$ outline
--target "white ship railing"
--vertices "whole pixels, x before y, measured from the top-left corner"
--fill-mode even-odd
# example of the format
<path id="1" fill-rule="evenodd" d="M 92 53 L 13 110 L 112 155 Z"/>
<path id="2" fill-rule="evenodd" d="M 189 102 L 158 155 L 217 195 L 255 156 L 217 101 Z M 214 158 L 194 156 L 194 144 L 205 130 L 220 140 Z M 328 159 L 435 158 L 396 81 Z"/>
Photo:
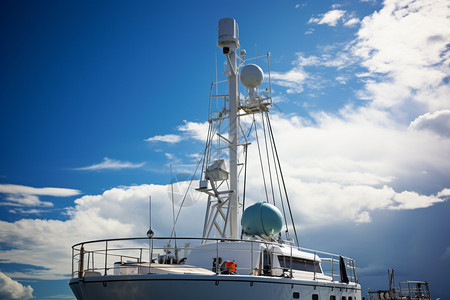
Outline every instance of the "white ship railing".
<path id="1" fill-rule="evenodd" d="M 199 251 L 198 246 L 206 243 L 215 244 L 215 255 L 216 262 L 224 251 L 237 253 L 249 252 L 250 258 L 247 266 L 238 265 L 238 274 L 256 276 L 268 276 L 261 264 L 255 270 L 255 265 L 259 256 L 255 253 L 262 253 L 262 249 L 281 244 L 258 240 L 246 240 L 216 239 L 212 238 L 204 239 L 198 238 L 143 237 L 139 238 L 124 238 L 97 240 L 78 243 L 72 246 L 72 278 L 80 278 L 90 276 L 120 275 L 119 270 L 130 269 L 126 274 L 149 274 L 152 266 L 164 264 L 168 266 L 183 265 L 187 257 L 191 251 Z M 356 268 L 355 260 L 351 258 L 321 251 L 298 247 L 283 243 L 283 247 L 289 247 L 291 255 L 287 258 L 293 260 L 292 252 L 298 250 L 314 255 L 314 261 L 316 256 L 320 257 L 322 272 L 311 271 L 313 280 L 328 280 L 334 282 L 341 282 L 340 257 L 344 264 L 349 283 L 357 283 Z M 224 241 L 250 243 L 250 247 L 230 249 L 230 244 Z M 283 270 L 285 277 L 291 277 L 294 271 L 291 263 L 290 268 Z M 220 274 L 220 268 L 218 264 L 214 267 L 211 259 L 210 271 Z"/>

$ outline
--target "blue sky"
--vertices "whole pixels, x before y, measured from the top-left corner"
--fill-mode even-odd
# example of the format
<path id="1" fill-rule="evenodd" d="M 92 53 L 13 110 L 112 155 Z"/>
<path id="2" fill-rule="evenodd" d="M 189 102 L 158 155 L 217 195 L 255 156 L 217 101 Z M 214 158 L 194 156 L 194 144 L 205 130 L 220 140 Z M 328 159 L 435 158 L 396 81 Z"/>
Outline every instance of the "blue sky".
<path id="1" fill-rule="evenodd" d="M 70 246 L 76 242 L 118 236 L 143 236 L 147 230 L 146 199 L 150 193 L 162 216 L 170 211 L 166 186 L 170 182 L 169 163 L 180 177 L 194 169 L 196 155 L 202 151 L 210 83 L 216 78 L 216 58 L 219 72 L 223 67 L 223 60 L 217 44 L 217 22 L 222 17 L 234 17 L 240 26 L 240 41 L 250 57 L 270 50 L 274 102 L 273 122 L 302 246 L 339 253 L 356 258 L 362 290 L 387 288 L 386 269 L 395 267 L 398 280 L 426 280 L 430 282 L 432 297 L 450 298 L 445 280 L 450 266 L 450 205 L 448 201 L 450 194 L 450 45 L 449 7 L 446 1 L 284 1 L 181 1 L 163 2 L 135 1 L 128 3 L 117 1 L 0 1 L 1 68 L 0 101 L 0 297 L 13 300 L 7 291 L 15 290 L 21 298 L 54 299 L 73 299 L 67 284 L 70 271 Z M 156 234 L 170 234 L 170 221 L 156 218 Z M 203 214 L 205 204 L 198 199 L 186 210 L 189 216 Z M 183 222 L 186 235 L 200 230 L 198 222 Z M 258 198 L 257 187 L 249 197 Z"/>

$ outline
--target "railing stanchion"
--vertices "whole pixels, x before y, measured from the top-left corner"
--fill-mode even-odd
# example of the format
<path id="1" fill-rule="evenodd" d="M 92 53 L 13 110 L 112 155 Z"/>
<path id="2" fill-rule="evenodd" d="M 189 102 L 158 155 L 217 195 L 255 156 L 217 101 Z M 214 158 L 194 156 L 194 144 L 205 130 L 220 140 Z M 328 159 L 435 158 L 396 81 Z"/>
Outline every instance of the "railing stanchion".
<path id="1" fill-rule="evenodd" d="M 89 270 L 90 260 L 90 256 L 91 252 L 89 251 L 87 251 L 88 256 L 87 261 L 87 270 Z"/>
<path id="2" fill-rule="evenodd" d="M 253 259 L 253 250 L 254 252 L 253 247 L 254 242 L 252 240 L 251 242 L 251 261 L 250 270 L 250 274 L 253 274 L 253 266 L 254 268 Z"/>
<path id="3" fill-rule="evenodd" d="M 292 257 L 292 244 L 290 247 L 290 276 L 292 279 L 293 275 L 292 264 L 293 264 Z"/>
<path id="4" fill-rule="evenodd" d="M 219 274 L 220 269 L 219 271 L 220 266 L 218 265 L 220 265 L 219 260 L 218 242 L 218 240 L 216 240 L 216 261 L 215 259 L 216 263 L 216 274 Z"/>
<path id="5" fill-rule="evenodd" d="M 107 274 L 107 265 L 108 249 L 108 240 L 106 240 L 105 243 L 105 258 L 104 273 L 105 277 Z"/>
<path id="6" fill-rule="evenodd" d="M 334 283 L 334 258 L 332 255 L 331 260 L 331 274 L 332 280 Z"/>
<path id="7" fill-rule="evenodd" d="M 153 248 L 154 246 L 153 241 L 154 241 L 152 237 L 151 241 L 151 245 L 150 260 L 150 266 L 151 266 L 153 258 Z"/>
<path id="8" fill-rule="evenodd" d="M 81 278 L 83 277 L 84 269 L 84 247 L 82 244 L 80 251 L 79 269 L 78 273 L 78 277 Z"/>
<path id="9" fill-rule="evenodd" d="M 314 270 L 314 275 L 313 280 L 316 280 L 316 266 L 315 268 L 316 260 L 316 251 L 314 251 L 314 260 L 313 264 Z"/>

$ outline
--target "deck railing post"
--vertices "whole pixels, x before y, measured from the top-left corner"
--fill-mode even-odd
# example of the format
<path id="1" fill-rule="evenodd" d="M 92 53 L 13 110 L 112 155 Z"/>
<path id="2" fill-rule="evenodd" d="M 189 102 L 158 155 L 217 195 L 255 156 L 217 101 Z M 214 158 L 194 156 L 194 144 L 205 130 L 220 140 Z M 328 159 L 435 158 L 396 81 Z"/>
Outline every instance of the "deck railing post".
<path id="1" fill-rule="evenodd" d="M 331 260 L 331 274 L 332 280 L 334 283 L 334 258 L 332 255 Z"/>
<path id="2" fill-rule="evenodd" d="M 291 279 L 293 277 L 293 273 L 292 264 L 293 263 L 292 258 L 292 246 L 290 246 L 290 275 Z"/>
<path id="3" fill-rule="evenodd" d="M 80 251 L 79 269 L 78 273 L 78 277 L 81 278 L 83 277 L 84 269 L 84 247 L 82 244 Z"/>
<path id="4" fill-rule="evenodd" d="M 153 248 L 154 246 L 153 241 L 154 241 L 152 237 L 151 241 L 151 245 L 150 258 L 150 266 L 151 266 L 153 258 Z"/>
<path id="5" fill-rule="evenodd" d="M 314 270 L 314 276 L 313 280 L 316 280 L 316 251 L 314 251 L 314 264 L 313 262 Z"/>
<path id="6" fill-rule="evenodd" d="M 107 274 L 107 265 L 108 249 L 108 242 L 106 239 L 105 244 L 105 258 L 104 273 L 105 277 Z"/>
<path id="7" fill-rule="evenodd" d="M 255 242 L 251 241 L 251 261 L 250 270 L 250 274 L 253 274 L 253 265 L 254 267 L 253 260 L 253 252 L 254 246 L 253 248 L 254 243 Z"/>
<path id="8" fill-rule="evenodd" d="M 215 259 L 216 263 L 216 274 L 219 274 L 220 272 L 219 256 L 218 253 L 219 253 L 218 246 L 218 240 L 216 240 L 216 261 Z"/>

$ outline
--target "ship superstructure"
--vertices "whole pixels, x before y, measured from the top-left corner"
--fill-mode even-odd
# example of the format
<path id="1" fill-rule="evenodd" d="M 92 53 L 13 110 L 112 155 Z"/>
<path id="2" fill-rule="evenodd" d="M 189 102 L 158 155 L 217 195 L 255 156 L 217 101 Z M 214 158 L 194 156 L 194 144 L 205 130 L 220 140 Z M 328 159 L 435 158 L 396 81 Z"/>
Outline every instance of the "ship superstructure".
<path id="1" fill-rule="evenodd" d="M 69 285 L 78 299 L 230 299 L 300 299 L 361 300 L 361 289 L 357 279 L 355 261 L 348 257 L 299 247 L 295 225 L 271 124 L 269 112 L 272 105 L 269 53 L 253 59 L 247 59 L 245 50 L 240 49 L 238 25 L 234 19 L 226 18 L 219 21 L 219 45 L 225 58 L 226 81 L 211 84 L 208 134 L 202 159 L 201 178 L 196 192 L 207 194 L 207 200 L 203 230 L 198 237 L 156 237 L 150 229 L 147 237 L 110 239 L 78 243 L 72 247 L 72 278 Z M 258 192 L 260 199 L 246 199 L 247 180 L 254 180 L 253 175 L 248 174 L 250 160 L 256 160 L 262 179 Z M 255 63 L 259 58 L 266 61 L 267 79 L 261 66 Z M 259 155 L 249 154 L 252 147 Z M 260 89 L 263 83 L 268 86 L 264 89 Z"/>

